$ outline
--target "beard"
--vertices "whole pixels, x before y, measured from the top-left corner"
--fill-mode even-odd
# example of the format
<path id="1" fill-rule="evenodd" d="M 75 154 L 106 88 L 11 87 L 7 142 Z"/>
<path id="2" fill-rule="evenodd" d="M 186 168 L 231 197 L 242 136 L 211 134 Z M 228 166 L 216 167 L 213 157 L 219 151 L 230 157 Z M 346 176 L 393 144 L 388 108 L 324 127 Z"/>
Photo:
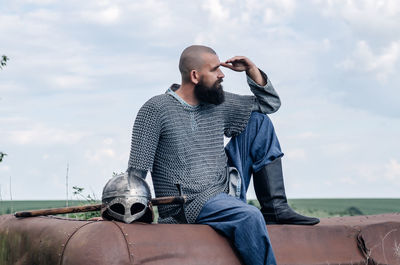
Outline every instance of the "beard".
<path id="1" fill-rule="evenodd" d="M 222 85 L 221 86 L 222 79 L 216 81 L 211 87 L 204 85 L 203 79 L 200 79 L 199 83 L 195 85 L 194 89 L 194 93 L 196 97 L 200 102 L 212 104 L 217 105 L 219 105 L 225 101 L 225 96 Z"/>

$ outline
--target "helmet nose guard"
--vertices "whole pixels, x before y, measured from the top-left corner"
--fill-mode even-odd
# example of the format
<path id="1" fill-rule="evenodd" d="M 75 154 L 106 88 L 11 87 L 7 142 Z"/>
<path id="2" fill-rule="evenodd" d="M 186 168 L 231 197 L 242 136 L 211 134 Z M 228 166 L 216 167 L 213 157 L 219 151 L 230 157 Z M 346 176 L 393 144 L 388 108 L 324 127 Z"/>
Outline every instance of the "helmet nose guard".
<path id="1" fill-rule="evenodd" d="M 101 212 L 103 219 L 113 219 L 127 223 L 130 223 L 148 215 L 149 210 L 152 217 L 151 196 L 150 188 L 144 179 L 136 176 L 129 176 L 128 173 L 122 173 L 115 176 L 109 180 L 103 189 L 102 198 L 102 207 Z M 153 218 L 145 218 L 144 222 L 151 222 Z"/>

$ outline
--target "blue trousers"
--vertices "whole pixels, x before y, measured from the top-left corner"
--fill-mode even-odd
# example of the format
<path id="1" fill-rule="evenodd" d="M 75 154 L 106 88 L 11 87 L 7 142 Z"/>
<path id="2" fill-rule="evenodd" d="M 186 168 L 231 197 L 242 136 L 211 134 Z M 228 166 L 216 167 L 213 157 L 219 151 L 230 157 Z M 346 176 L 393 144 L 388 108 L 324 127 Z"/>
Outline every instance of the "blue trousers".
<path id="1" fill-rule="evenodd" d="M 211 227 L 231 240 L 244 263 L 248 265 L 267 265 L 276 264 L 276 260 L 271 245 L 263 216 L 259 210 L 255 207 L 247 204 L 246 199 L 246 192 L 248 188 L 252 172 L 256 172 L 264 166 L 271 162 L 276 158 L 283 156 L 280 146 L 271 121 L 266 115 L 254 112 L 251 116 L 245 130 L 239 135 L 231 139 L 225 149 L 229 160 L 229 165 L 237 168 L 240 173 L 242 180 L 242 185 L 240 199 L 231 196 L 224 193 L 219 194 L 206 202 L 195 223 L 211 225 Z"/>
<path id="2" fill-rule="evenodd" d="M 257 112 L 253 112 L 245 129 L 242 133 L 237 136 L 232 138 L 225 148 L 228 159 L 229 166 L 236 167 L 241 175 L 242 181 L 241 193 L 240 198 L 246 203 L 246 194 L 250 181 L 253 172 L 257 172 L 275 159 L 283 156 L 279 142 L 272 123 L 268 116 Z"/>

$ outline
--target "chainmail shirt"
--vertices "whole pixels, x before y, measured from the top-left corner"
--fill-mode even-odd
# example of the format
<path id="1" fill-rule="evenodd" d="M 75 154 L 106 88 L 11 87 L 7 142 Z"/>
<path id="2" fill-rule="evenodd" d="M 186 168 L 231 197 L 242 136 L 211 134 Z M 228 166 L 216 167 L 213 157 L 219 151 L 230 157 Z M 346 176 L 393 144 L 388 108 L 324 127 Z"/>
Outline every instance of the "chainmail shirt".
<path id="1" fill-rule="evenodd" d="M 184 206 L 174 205 L 158 205 L 159 215 L 159 223 L 194 223 L 203 206 L 207 200 L 220 193 L 228 191 L 228 178 L 226 173 L 227 159 L 224 149 L 224 136 L 231 137 L 239 134 L 245 127 L 252 111 L 260 111 L 266 113 L 276 112 L 280 105 L 280 100 L 273 87 L 266 75 L 262 73 L 267 81 L 267 86 L 260 86 L 248 77 L 248 82 L 252 91 L 257 96 L 243 96 L 225 92 L 225 102 L 219 105 L 215 105 L 202 103 L 196 106 L 191 106 L 184 101 L 173 91 L 180 87 L 175 84 L 164 94 L 153 97 L 142 106 L 137 115 L 133 128 L 129 168 L 133 168 L 151 172 L 156 197 L 179 195 L 179 186 L 188 199 Z"/>

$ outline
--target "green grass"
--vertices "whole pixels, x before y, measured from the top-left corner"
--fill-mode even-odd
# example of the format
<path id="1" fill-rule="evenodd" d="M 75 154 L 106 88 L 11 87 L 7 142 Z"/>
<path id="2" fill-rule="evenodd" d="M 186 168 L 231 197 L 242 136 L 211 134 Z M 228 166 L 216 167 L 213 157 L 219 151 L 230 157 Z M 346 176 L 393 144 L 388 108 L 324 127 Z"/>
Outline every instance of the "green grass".
<path id="1" fill-rule="evenodd" d="M 298 212 L 305 215 L 310 215 L 322 218 L 326 217 L 341 216 L 368 215 L 382 214 L 383 213 L 400 212 L 400 199 L 292 199 L 288 201 L 292 208 Z M 258 201 L 253 200 L 249 203 L 259 207 Z"/>
<path id="2" fill-rule="evenodd" d="M 14 213 L 19 211 L 34 210 L 40 209 L 59 208 L 66 206 L 66 202 L 63 200 L 28 200 L 22 201 L 0 201 L 0 214 L 7 214 Z M 76 206 L 85 205 L 89 204 L 88 201 L 80 200 L 69 200 L 69 206 Z M 75 217 L 75 214 L 69 214 L 69 217 Z"/>
<path id="3" fill-rule="evenodd" d="M 400 199 L 290 199 L 289 203 L 293 209 L 302 214 L 312 216 L 323 218 L 326 217 L 360 215 L 370 215 L 395 212 L 400 212 Z M 38 200 L 36 201 L 0 201 L 0 214 L 10 214 L 18 211 L 53 208 L 65 207 L 65 201 L 59 200 L 49 201 L 51 200 Z M 94 212 L 89 214 L 69 214 L 69 217 L 75 217 L 79 219 L 89 218 L 95 216 L 99 216 L 99 212 Z M 89 204 L 88 201 L 82 200 L 73 200 L 68 202 L 70 206 L 77 205 L 82 205 Z M 259 207 L 258 201 L 254 200 L 250 200 L 249 203 Z M 155 206 L 155 212 L 157 210 Z"/>

